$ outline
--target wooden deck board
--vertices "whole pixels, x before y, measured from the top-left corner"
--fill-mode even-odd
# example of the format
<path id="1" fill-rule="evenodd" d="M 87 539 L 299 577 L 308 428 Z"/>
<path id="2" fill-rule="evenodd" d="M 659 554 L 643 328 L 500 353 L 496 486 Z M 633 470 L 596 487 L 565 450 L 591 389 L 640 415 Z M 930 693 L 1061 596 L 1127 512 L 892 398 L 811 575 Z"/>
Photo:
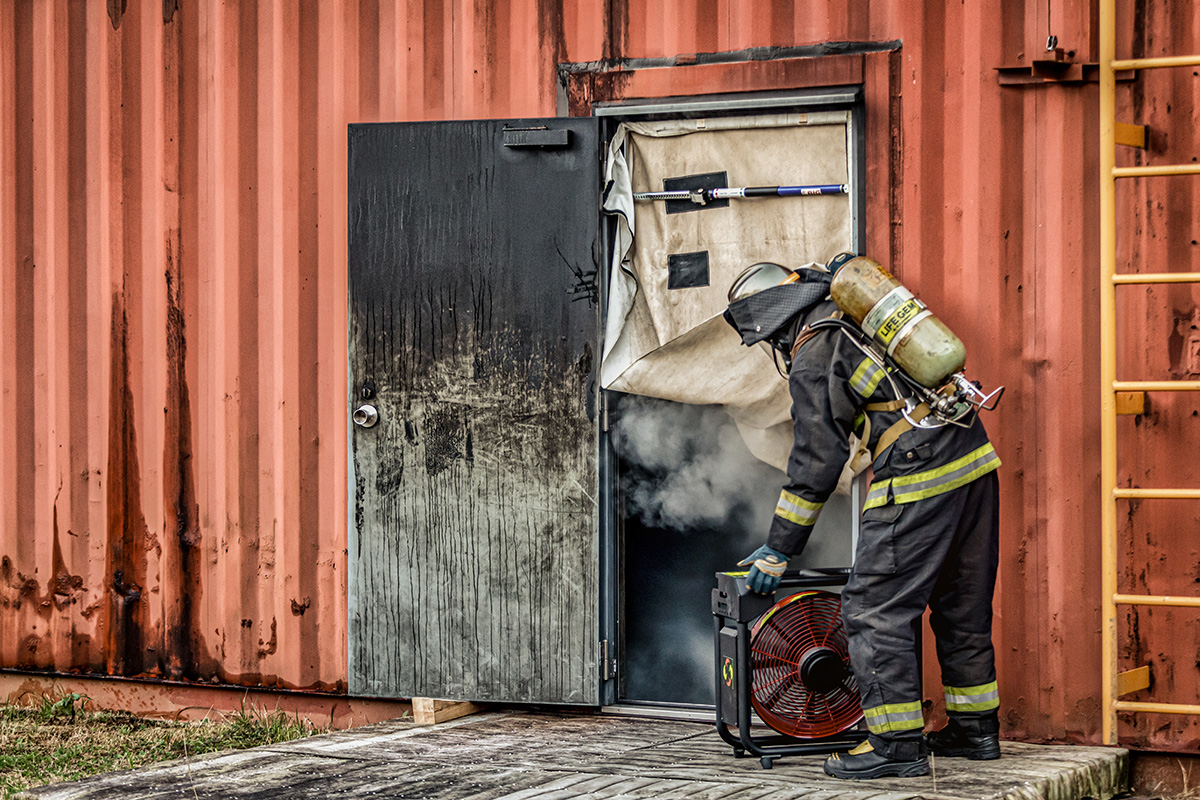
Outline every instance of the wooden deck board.
<path id="1" fill-rule="evenodd" d="M 837 781 L 822 773 L 823 756 L 785 757 L 765 771 L 754 758 L 735 759 L 708 724 L 608 716 L 491 712 L 425 728 L 397 721 L 262 748 L 207 756 L 27 791 L 18 797 L 41 800 L 81 800 L 117 796 L 139 800 L 231 798 L 245 800 L 279 797 L 337 800 L 341 798 L 400 797 L 439 800 L 545 800 L 585 796 L 600 798 L 689 798 L 751 800 L 770 797 L 802 800 L 904 800 L 920 797 L 936 800 L 1072 800 L 1086 796 L 1103 800 L 1123 788 L 1127 755 L 1121 749 L 1003 743 L 1004 758 L 991 762 L 939 759 L 932 777 L 854 782 Z"/>

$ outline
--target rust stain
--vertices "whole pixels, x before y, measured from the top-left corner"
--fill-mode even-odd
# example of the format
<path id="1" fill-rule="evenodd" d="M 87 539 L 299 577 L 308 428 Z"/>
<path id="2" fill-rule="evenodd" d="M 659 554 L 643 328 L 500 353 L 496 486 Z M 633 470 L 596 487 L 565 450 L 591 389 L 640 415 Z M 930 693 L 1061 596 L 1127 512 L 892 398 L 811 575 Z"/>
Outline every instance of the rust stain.
<path id="1" fill-rule="evenodd" d="M 186 374 L 187 345 L 182 300 L 181 270 L 179 252 L 180 233 L 176 228 L 166 239 L 165 287 L 167 306 L 166 332 L 167 374 L 164 462 L 163 466 L 164 532 L 170 552 L 163 565 L 172 572 L 171 595 L 165 598 L 166 616 L 163 667 L 166 676 L 176 679 L 192 679 L 214 675 L 219 665 L 207 653 L 198 612 L 203 594 L 201 536 L 195 488 L 190 397 Z"/>
<path id="2" fill-rule="evenodd" d="M 55 606 L 61 609 L 68 605 L 76 603 L 80 594 L 84 591 L 84 582 L 82 576 L 71 574 L 67 568 L 63 557 L 59 534 L 58 517 L 58 510 L 56 504 L 53 515 L 52 575 L 47 582 L 47 599 L 52 600 Z"/>
<path id="3" fill-rule="evenodd" d="M 312 601 L 310 597 L 305 597 L 301 603 L 294 599 L 291 600 L 291 609 L 293 614 L 297 616 L 303 616 L 306 610 L 311 607 Z"/>
<path id="4" fill-rule="evenodd" d="M 594 86 L 592 100 L 618 101 L 626 98 L 627 88 L 634 78 L 634 71 L 621 69 L 611 71 L 598 74 L 593 77 Z"/>
<path id="5" fill-rule="evenodd" d="M 287 690 L 339 693 L 343 694 L 347 692 L 347 682 L 344 678 L 333 681 L 313 681 L 301 683 L 287 679 L 278 675 L 251 671 L 236 672 L 220 668 L 212 678 L 201 681 L 193 681 L 199 685 L 220 684 L 236 687 L 258 687 Z M 265 657 L 269 653 L 260 653 L 260 657 Z"/>
<path id="6" fill-rule="evenodd" d="M 19 649 L 19 658 L 23 659 L 21 665 L 27 668 L 38 668 L 49 665 L 38 662 L 46 660 L 38 658 L 39 652 L 41 648 L 42 640 L 37 634 L 29 634 L 23 639 Z"/>
<path id="7" fill-rule="evenodd" d="M 615 63 L 623 57 L 628 45 L 629 23 L 629 15 L 628 0 L 605 0 L 604 9 L 604 37 L 602 47 L 602 59 L 608 63 Z"/>
<path id="8" fill-rule="evenodd" d="M 568 109 L 571 116 L 590 116 L 592 99 L 595 94 L 595 72 L 590 72 L 571 73 L 566 76 L 566 85 Z"/>
<path id="9" fill-rule="evenodd" d="M 106 503 L 107 511 L 107 619 L 105 623 L 107 670 L 116 675 L 135 675 L 143 673 L 146 638 L 147 610 L 143 598 L 146 570 L 146 542 L 148 533 L 141 505 L 140 476 L 132 391 L 130 383 L 128 347 L 128 321 L 121 292 L 113 294 L 112 321 L 110 407 Z"/>
<path id="10" fill-rule="evenodd" d="M 259 647 L 258 654 L 261 659 L 276 653 L 278 644 L 277 631 L 277 621 L 273 616 L 270 627 L 271 633 L 269 641 L 265 642 L 260 638 L 258 643 Z"/>
<path id="11" fill-rule="evenodd" d="M 537 19 L 539 42 L 542 56 L 550 58 L 552 64 L 558 64 L 567 60 L 566 43 L 563 14 L 563 4 L 557 0 L 537 0 Z"/>
<path id="12" fill-rule="evenodd" d="M 13 602 L 13 607 L 19 609 L 22 600 L 32 597 L 36 598 L 39 593 L 39 585 L 37 580 L 14 570 L 9 556 L 4 556 L 0 561 L 0 577 L 6 586 L 16 591 L 17 595 Z"/>
<path id="13" fill-rule="evenodd" d="M 1174 324 L 1168 340 L 1168 349 L 1170 368 L 1175 377 L 1188 377 L 1200 374 L 1200 308 L 1194 307 L 1188 310 L 1174 310 Z"/>
<path id="14" fill-rule="evenodd" d="M 902 137 L 902 61 L 900 51 L 895 51 L 888 55 L 888 97 L 889 111 L 888 118 L 890 146 L 888 150 L 888 192 L 889 252 L 891 263 L 898 274 L 902 274 L 903 260 L 903 211 L 904 183 Z"/>
<path id="15" fill-rule="evenodd" d="M 119 29 L 121 23 L 127 7 L 127 0 L 107 0 L 107 11 L 114 30 Z"/>

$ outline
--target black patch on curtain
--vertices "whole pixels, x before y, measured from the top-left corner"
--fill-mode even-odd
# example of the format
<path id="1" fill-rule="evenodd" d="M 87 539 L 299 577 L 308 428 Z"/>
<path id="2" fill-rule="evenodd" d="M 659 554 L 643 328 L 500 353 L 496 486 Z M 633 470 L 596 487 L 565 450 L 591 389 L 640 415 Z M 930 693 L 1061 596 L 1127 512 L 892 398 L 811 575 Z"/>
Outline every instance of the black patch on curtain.
<path id="1" fill-rule="evenodd" d="M 668 289 L 680 289 L 709 286 L 709 258 L 707 250 L 689 253 L 671 254 L 668 259 Z"/>
<path id="2" fill-rule="evenodd" d="M 696 189 L 707 189 L 726 188 L 728 184 L 727 172 L 716 172 L 671 178 L 664 178 L 663 183 L 663 191 L 690 191 Z M 729 199 L 711 200 L 702 205 L 688 200 L 665 200 L 666 214 L 675 214 L 701 210 L 729 207 Z"/>

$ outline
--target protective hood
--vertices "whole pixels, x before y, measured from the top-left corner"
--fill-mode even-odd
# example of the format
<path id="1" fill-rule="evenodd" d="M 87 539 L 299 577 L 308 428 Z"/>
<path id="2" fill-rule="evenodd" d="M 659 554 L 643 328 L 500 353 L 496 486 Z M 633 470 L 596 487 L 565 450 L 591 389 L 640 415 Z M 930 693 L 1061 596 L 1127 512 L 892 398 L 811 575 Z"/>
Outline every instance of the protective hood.
<path id="1" fill-rule="evenodd" d="M 751 346 L 768 339 L 774 335 L 798 314 L 807 310 L 828 297 L 831 277 L 828 273 L 812 269 L 801 269 L 796 281 L 767 289 L 730 304 L 724 315 L 725 319 L 738 332 L 744 345 Z"/>

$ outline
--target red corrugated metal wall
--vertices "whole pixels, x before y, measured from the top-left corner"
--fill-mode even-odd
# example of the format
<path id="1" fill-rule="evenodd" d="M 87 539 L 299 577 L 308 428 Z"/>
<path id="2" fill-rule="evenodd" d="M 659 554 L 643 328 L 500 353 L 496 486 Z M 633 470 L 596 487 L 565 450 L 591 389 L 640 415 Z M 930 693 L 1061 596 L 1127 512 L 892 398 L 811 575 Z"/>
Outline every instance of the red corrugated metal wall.
<path id="1" fill-rule="evenodd" d="M 1099 646 L 1096 83 L 1000 86 L 995 68 L 1040 59 L 1048 33 L 1081 63 L 1095 58 L 1095 10 L 1084 0 L 735 3 L 731 0 L 582 0 L 285 2 L 17 0 L 0 8 L 0 665 L 336 690 L 346 678 L 346 123 L 360 121 L 555 115 L 558 63 L 600 62 L 596 69 L 692 61 L 690 54 L 840 42 L 901 42 L 885 81 L 898 139 L 891 197 L 869 240 L 888 243 L 898 270 L 967 341 L 972 373 L 1010 388 L 990 426 L 1005 462 L 1002 565 L 996 626 L 1007 732 L 1027 739 L 1095 740 L 1098 736 Z M 1173 179 L 1136 182 L 1122 191 L 1121 253 L 1130 268 L 1194 270 L 1194 183 Z M 1161 502 L 1130 518 L 1124 581 L 1160 592 L 1193 592 L 1200 581 L 1193 506 Z M 1131 323 L 1123 367 L 1200 373 L 1200 316 L 1191 290 L 1172 286 L 1123 303 Z M 1200 692 L 1196 614 L 1144 609 L 1122 625 L 1127 667 L 1153 662 L 1155 700 L 1188 701 Z M 1149 122 L 1152 136 L 1151 163 L 1195 160 L 1196 76 L 1190 71 L 1148 74 L 1118 89 L 1126 120 Z M 1148 415 L 1127 419 L 1129 480 L 1199 486 L 1192 406 L 1154 398 Z M 1198 21 L 1192 8 L 1159 0 L 1121 4 L 1121 55 L 1194 51 Z M 1194 752 L 1200 727 L 1190 718 L 1142 717 L 1124 723 L 1127 742 Z M 728 68 L 727 90 L 762 85 L 762 64 Z M 700 90 L 670 78 L 630 85 L 685 94 Z"/>

